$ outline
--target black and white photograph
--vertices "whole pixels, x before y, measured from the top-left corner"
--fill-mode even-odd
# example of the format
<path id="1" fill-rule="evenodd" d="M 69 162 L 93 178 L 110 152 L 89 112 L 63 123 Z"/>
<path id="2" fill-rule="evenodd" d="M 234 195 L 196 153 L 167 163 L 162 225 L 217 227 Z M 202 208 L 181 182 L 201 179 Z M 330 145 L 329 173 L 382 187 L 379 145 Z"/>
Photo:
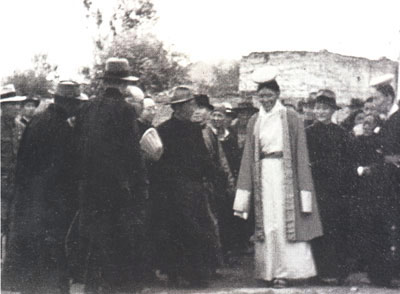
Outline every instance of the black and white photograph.
<path id="1" fill-rule="evenodd" d="M 85 0 L 2 0 L 0 4 L 1 49 L 0 53 L 1 157 L 1 293 L 8 294 L 379 294 L 400 294 L 400 1 L 396 0 Z"/>

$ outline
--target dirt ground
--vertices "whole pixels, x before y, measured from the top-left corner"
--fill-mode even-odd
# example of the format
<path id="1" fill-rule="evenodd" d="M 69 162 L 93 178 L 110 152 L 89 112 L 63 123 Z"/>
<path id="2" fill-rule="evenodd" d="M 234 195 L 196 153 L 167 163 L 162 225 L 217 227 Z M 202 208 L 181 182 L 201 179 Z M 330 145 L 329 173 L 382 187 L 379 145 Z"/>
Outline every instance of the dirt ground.
<path id="1" fill-rule="evenodd" d="M 379 288 L 370 285 L 369 281 L 365 273 L 356 273 L 351 275 L 344 286 L 336 287 L 325 287 L 308 285 L 299 283 L 300 284 L 284 289 L 260 288 L 257 283 L 253 278 L 253 265 L 252 256 L 248 255 L 239 258 L 234 266 L 226 267 L 218 271 L 220 278 L 211 282 L 208 288 L 202 289 L 178 289 L 168 288 L 165 281 L 161 279 L 155 284 L 145 288 L 137 293 L 146 294 L 201 294 L 205 293 L 222 294 L 226 294 L 230 293 L 235 294 L 309 294 L 360 294 L 400 294 L 400 280 L 396 280 L 394 284 L 399 287 L 393 289 Z M 83 293 L 81 285 L 73 285 L 72 294 L 79 294 Z"/>
<path id="2" fill-rule="evenodd" d="M 220 275 L 218 279 L 211 281 L 209 287 L 204 289 L 186 289 L 168 288 L 165 281 L 162 277 L 155 283 L 146 287 L 140 291 L 131 290 L 133 291 L 124 294 L 131 294 L 135 293 L 146 294 L 201 294 L 205 293 L 212 294 L 267 294 L 359 294 L 400 294 L 400 279 L 394 281 L 395 288 L 391 289 L 385 288 L 378 288 L 371 285 L 365 273 L 354 273 L 348 278 L 345 285 L 340 287 L 318 286 L 302 283 L 297 284 L 285 289 L 276 289 L 259 287 L 253 277 L 253 263 L 251 254 L 237 258 L 235 266 L 228 266 L 218 271 Z M 71 294 L 83 294 L 83 285 L 77 284 L 72 285 Z M 8 294 L 14 294 L 14 293 L 2 291 L 1 293 Z"/>

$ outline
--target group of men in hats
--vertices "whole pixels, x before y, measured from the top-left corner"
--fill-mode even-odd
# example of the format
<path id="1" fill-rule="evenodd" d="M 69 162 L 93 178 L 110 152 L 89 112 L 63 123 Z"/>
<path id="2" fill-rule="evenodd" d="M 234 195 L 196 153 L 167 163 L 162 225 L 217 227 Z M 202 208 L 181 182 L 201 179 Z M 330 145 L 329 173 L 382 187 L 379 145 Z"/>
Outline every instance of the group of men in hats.
<path id="1" fill-rule="evenodd" d="M 399 263 L 399 219 L 400 113 L 394 101 L 394 90 L 385 80 L 374 85 L 374 103 L 386 114 L 380 132 L 372 162 L 357 162 L 363 169 L 353 165 L 352 151 L 346 131 L 332 122 L 332 115 L 338 109 L 335 93 L 327 89 L 319 91 L 302 104 L 311 115 L 304 121 L 294 112 L 279 102 L 280 88 L 274 71 L 261 72 L 254 80 L 258 87 L 253 103 L 261 110 L 250 119 L 242 162 L 236 133 L 226 122 L 233 112 L 230 104 L 211 105 L 207 95 L 195 95 L 189 86 L 179 86 L 174 88 L 169 104 L 173 111 L 172 116 L 156 128 L 152 124 L 156 111 L 156 104 L 135 85 L 139 78 L 129 75 L 129 65 L 127 59 L 109 58 L 102 79 L 103 93 L 90 101 L 80 93 L 80 84 L 69 80 L 59 82 L 54 93 L 54 103 L 33 117 L 31 104 L 37 107 L 36 100 L 26 100 L 27 111 L 16 119 L 6 121 L 6 116 L 2 115 L 2 195 L 7 195 L 7 233 L 6 254 L 2 271 L 2 288 L 27 293 L 70 293 L 70 280 L 84 284 L 84 293 L 110 293 L 131 291 L 152 280 L 155 268 L 167 275 L 170 285 L 186 284 L 202 288 L 217 274 L 216 269 L 227 261 L 227 253 L 234 249 L 233 244 L 246 243 L 250 236 L 243 220 L 253 216 L 255 251 L 256 277 L 275 287 L 285 287 L 289 278 L 309 278 L 318 274 L 322 279 L 342 281 L 348 273 L 347 255 L 351 201 L 348 196 L 354 189 L 349 179 L 369 173 L 370 165 L 384 176 L 377 181 L 384 190 L 373 192 L 384 200 L 370 216 L 375 228 L 368 236 L 373 238 L 368 269 L 372 281 L 381 285 L 389 285 Z M 3 143 L 9 123 L 25 125 L 18 148 L 11 133 Z M 6 92 L 2 98 L 2 108 L 22 99 Z M 16 157 L 16 167 L 3 171 L 3 165 L 11 158 L 3 158 L 6 152 Z M 15 169 L 15 178 L 3 179 L 3 174 L 13 175 Z M 296 256 L 296 264 L 284 256 Z"/>

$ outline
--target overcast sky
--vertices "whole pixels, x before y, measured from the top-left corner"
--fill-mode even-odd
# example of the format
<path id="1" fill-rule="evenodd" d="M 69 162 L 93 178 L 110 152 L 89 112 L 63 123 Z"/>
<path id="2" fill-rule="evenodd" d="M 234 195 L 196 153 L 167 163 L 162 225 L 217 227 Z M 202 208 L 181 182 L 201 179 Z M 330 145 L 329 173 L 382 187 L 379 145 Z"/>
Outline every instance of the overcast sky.
<path id="1" fill-rule="evenodd" d="M 324 49 L 341 54 L 359 56 L 375 59 L 385 56 L 394 60 L 398 60 L 400 53 L 400 0 L 357 1 L 277 0 L 273 1 L 265 0 L 153 0 L 158 14 L 158 21 L 152 31 L 172 49 L 187 54 L 192 61 L 216 62 L 222 59 L 238 59 L 254 51 L 297 50 L 318 51 Z M 14 70 L 29 67 L 31 58 L 35 53 L 42 52 L 48 53 L 51 61 L 59 65 L 65 72 L 73 72 L 80 66 L 89 65 L 93 60 L 92 51 L 93 47 L 92 36 L 81 0 L 0 0 L 0 23 L 1 31 L 0 76 L 7 75 Z M 92 0 L 107 5 L 113 0 Z"/>

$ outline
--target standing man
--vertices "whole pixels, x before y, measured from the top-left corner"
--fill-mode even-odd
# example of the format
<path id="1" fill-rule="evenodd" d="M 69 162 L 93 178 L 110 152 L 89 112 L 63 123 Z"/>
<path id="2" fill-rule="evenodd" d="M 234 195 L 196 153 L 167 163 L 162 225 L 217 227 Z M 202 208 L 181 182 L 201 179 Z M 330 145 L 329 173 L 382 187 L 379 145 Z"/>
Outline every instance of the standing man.
<path id="1" fill-rule="evenodd" d="M 235 215 L 247 220 L 250 213 L 254 210 L 255 226 L 254 238 L 255 277 L 264 285 L 279 288 L 287 287 L 291 279 L 305 279 L 317 275 L 309 241 L 322 235 L 322 230 L 310 170 L 303 123 L 301 119 L 296 112 L 282 105 L 279 100 L 280 88 L 276 80 L 277 70 L 272 67 L 266 67 L 255 71 L 253 79 L 258 85 L 256 94 L 253 98 L 254 105 L 260 109 L 259 113 L 253 115 L 248 122 L 246 140 L 239 173 L 237 189 L 234 204 Z"/>
<path id="2" fill-rule="evenodd" d="M 214 177 L 213 167 L 203 140 L 201 127 L 190 121 L 196 105 L 192 92 L 188 87 L 179 86 L 174 91 L 170 104 L 173 110 L 173 114 L 171 118 L 159 126 L 158 131 L 164 146 L 164 153 L 156 165 L 157 173 L 154 177 L 152 184 L 157 185 L 158 190 L 154 200 L 158 205 L 154 211 L 156 227 L 158 232 L 158 251 L 163 255 L 159 257 L 159 268 L 168 274 L 171 283 L 176 283 L 179 276 L 187 280 L 191 286 L 206 286 L 208 277 L 215 268 L 218 245 L 216 221 L 209 207 L 209 191 L 206 186 Z"/>
<path id="3" fill-rule="evenodd" d="M 208 95 L 202 94 L 197 94 L 199 95 L 195 95 L 195 100 L 197 107 L 196 107 L 192 117 L 192 121 L 198 124 L 203 128 L 206 127 L 206 126 L 209 121 L 210 116 L 212 109 L 213 111 L 213 107 L 210 103 L 210 99 Z"/>
<path id="4" fill-rule="evenodd" d="M 2 236 L 6 236 L 8 229 L 8 219 L 9 203 L 13 196 L 15 177 L 16 160 L 19 142 L 18 129 L 16 123 L 16 119 L 20 113 L 21 105 L 26 99 L 26 97 L 16 96 L 16 92 L 14 86 L 12 84 L 1 87 L 1 96 L 1 163 L 1 232 Z"/>
<path id="5" fill-rule="evenodd" d="M 244 225 L 241 219 L 233 216 L 233 202 L 236 189 L 236 183 L 238 172 L 240 165 L 240 152 L 237 141 L 237 137 L 225 126 L 226 114 L 226 108 L 222 105 L 214 105 L 214 109 L 211 113 L 209 125 L 203 129 L 203 135 L 205 143 L 211 159 L 217 168 L 217 174 L 215 184 L 215 200 L 216 212 L 218 220 L 222 248 L 225 262 L 229 261 L 229 255 L 235 249 L 244 249 L 245 241 L 243 237 Z"/>
<path id="6" fill-rule="evenodd" d="M 129 75 L 129 65 L 127 59 L 111 58 L 106 61 L 103 83 L 104 91 L 102 95 L 90 101 L 77 120 L 77 126 L 81 142 L 81 164 L 82 180 L 80 192 L 79 238 L 85 275 L 83 281 L 85 285 L 85 293 L 113 293 L 119 291 L 129 291 L 145 278 L 144 261 L 141 253 L 145 245 L 142 241 L 144 223 L 144 206 L 147 199 L 147 181 L 139 144 L 139 133 L 136 121 L 136 114 L 134 108 L 126 102 L 124 98 L 129 95 L 127 88 L 130 83 L 139 79 Z"/>
<path id="7" fill-rule="evenodd" d="M 153 99 L 148 97 L 147 97 L 143 99 L 142 104 L 143 106 L 142 111 L 138 119 L 138 124 L 141 136 L 143 135 L 146 130 L 154 126 L 152 125 L 156 112 L 156 105 Z"/>
<path id="8" fill-rule="evenodd" d="M 317 95 L 314 109 L 316 122 L 306 129 L 308 147 L 312 172 L 319 209 L 324 232 L 323 236 L 312 240 L 313 251 L 318 271 L 319 278 L 325 283 L 337 284 L 343 282 L 348 273 L 348 269 L 346 265 L 348 255 L 347 240 L 347 232 L 349 224 L 349 216 L 348 212 L 349 206 L 349 189 L 351 182 L 351 163 L 349 155 L 348 139 L 346 131 L 332 122 L 332 115 L 339 108 L 336 103 L 336 96 L 333 91 L 327 89 L 319 91 Z"/>
<path id="9" fill-rule="evenodd" d="M 399 271 L 400 265 L 400 113 L 398 104 L 396 103 L 394 90 L 390 83 L 392 82 L 394 76 L 390 74 L 377 78 L 372 84 L 372 91 L 373 101 L 380 113 L 380 117 L 383 121 L 378 137 L 380 141 L 381 149 L 379 150 L 384 157 L 384 161 L 381 166 L 384 177 L 382 198 L 381 205 L 376 207 L 376 227 L 377 241 L 374 247 L 375 251 L 373 265 L 369 270 L 369 276 L 372 282 L 378 285 L 385 286 L 389 286 L 392 280 Z"/>
<path id="10" fill-rule="evenodd" d="M 75 132 L 73 122 L 82 102 L 78 83 L 71 81 L 63 81 L 58 84 L 54 97 L 55 104 L 50 104 L 45 111 L 33 117 L 25 130 L 18 150 L 15 189 L 10 210 L 10 229 L 6 249 L 6 256 L 2 273 L 2 287 L 23 293 L 69 293 L 69 279 L 65 251 L 65 239 L 70 224 L 77 209 L 77 150 Z"/>

